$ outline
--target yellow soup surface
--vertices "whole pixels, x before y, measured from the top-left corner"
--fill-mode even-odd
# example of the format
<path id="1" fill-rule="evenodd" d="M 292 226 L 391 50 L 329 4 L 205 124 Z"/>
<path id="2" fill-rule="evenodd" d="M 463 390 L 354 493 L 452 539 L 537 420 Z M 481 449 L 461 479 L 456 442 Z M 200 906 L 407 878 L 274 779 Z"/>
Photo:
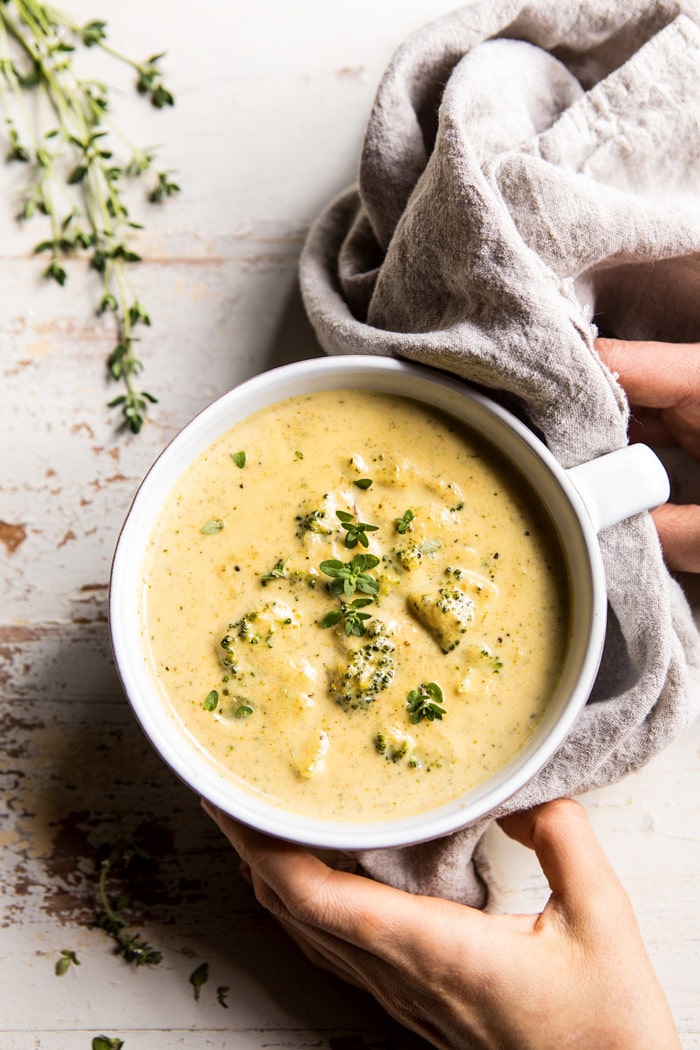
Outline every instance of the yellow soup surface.
<path id="1" fill-rule="evenodd" d="M 454 799 L 504 765 L 530 738 L 556 685 L 567 644 L 569 620 L 567 574 L 555 530 L 533 492 L 501 455 L 453 418 L 403 397 L 347 390 L 319 392 L 281 402 L 234 426 L 201 455 L 178 481 L 161 514 L 147 552 L 143 598 L 144 652 L 175 720 L 217 768 L 247 790 L 289 810 L 332 820 L 378 820 L 415 814 Z"/>

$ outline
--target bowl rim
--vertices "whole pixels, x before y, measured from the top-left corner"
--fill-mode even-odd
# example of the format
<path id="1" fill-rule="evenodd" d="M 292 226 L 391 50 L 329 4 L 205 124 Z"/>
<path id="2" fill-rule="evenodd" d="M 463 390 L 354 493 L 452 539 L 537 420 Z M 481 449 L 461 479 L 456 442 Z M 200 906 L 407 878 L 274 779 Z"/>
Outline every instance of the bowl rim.
<path id="1" fill-rule="evenodd" d="M 109 632 L 115 666 L 134 716 L 157 753 L 185 784 L 233 818 L 266 833 L 311 847 L 359 850 L 411 845 L 444 836 L 487 816 L 524 786 L 543 768 L 567 737 L 590 693 L 600 662 L 605 633 L 607 596 L 602 559 L 596 533 L 584 502 L 561 465 L 530 428 L 499 403 L 453 374 L 404 360 L 361 355 L 310 358 L 259 373 L 211 402 L 178 431 L 155 459 L 137 489 L 120 530 L 112 561 L 109 590 Z M 548 496 L 560 501 L 557 513 L 568 516 L 569 537 L 561 537 L 561 519 L 554 520 L 569 568 L 571 588 L 580 596 L 571 603 L 571 629 L 575 660 L 567 651 L 562 679 L 567 700 L 550 720 L 546 714 L 540 732 L 498 772 L 451 803 L 409 817 L 359 822 L 322 820 L 280 808 L 239 787 L 220 773 L 167 709 L 148 665 L 137 622 L 140 598 L 134 586 L 136 574 L 143 581 L 141 568 L 147 541 L 138 525 L 153 515 L 155 492 L 165 490 L 158 507 L 196 456 L 234 424 L 261 408 L 314 389 L 387 388 L 392 392 L 433 404 L 469 405 L 483 419 L 492 419 L 495 430 L 511 435 L 512 448 L 499 451 L 511 460 L 517 445 L 518 456 L 539 465 L 541 473 L 536 485 L 528 473 L 528 480 L 551 515 Z M 397 384 L 407 385 L 408 390 L 394 389 Z M 140 566 L 135 570 L 134 549 Z"/>

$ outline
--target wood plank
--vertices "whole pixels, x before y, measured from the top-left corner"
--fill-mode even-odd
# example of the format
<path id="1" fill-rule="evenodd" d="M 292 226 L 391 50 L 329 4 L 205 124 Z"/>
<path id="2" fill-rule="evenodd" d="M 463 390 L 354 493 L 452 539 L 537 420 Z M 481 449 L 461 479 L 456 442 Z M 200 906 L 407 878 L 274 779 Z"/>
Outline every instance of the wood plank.
<path id="1" fill-rule="evenodd" d="M 124 0 L 108 13 L 113 42 L 144 55 L 167 49 L 166 76 L 178 99 L 174 110 L 157 113 L 134 94 L 130 74 L 118 74 L 114 118 L 141 143 L 162 143 L 162 161 L 177 171 L 183 193 L 164 208 L 149 208 L 139 187 L 130 196 L 135 217 L 146 221 L 134 280 L 154 322 L 142 341 L 146 386 L 161 398 L 139 438 L 117 436 L 105 403 L 115 392 L 103 368 L 115 337 L 109 318 L 94 316 L 98 280 L 84 262 L 71 263 L 65 289 L 43 281 L 32 247 L 43 235 L 40 221 L 21 228 L 13 219 L 26 173 L 17 167 L 3 166 L 0 211 L 0 381 L 2 390 L 0 464 L 0 1038 L 2 1050 L 86 1050 L 99 1032 L 121 1036 L 127 1050 L 301 1048 L 415 1050 L 426 1045 L 397 1027 L 370 999 L 311 966 L 257 905 L 238 873 L 234 854 L 199 809 L 197 798 L 166 769 L 145 741 L 125 702 L 111 661 L 106 622 L 108 569 L 118 531 L 138 482 L 167 440 L 208 401 L 245 378 L 274 365 L 320 353 L 298 298 L 296 264 L 308 225 L 331 196 L 354 180 L 364 126 L 378 79 L 395 46 L 413 29 L 452 7 L 432 0 L 406 0 L 400 5 L 361 0 L 329 9 L 327 0 L 200 3 L 197 8 L 152 0 L 145 19 L 143 0 Z M 699 924 L 697 877 L 700 859 L 698 732 L 696 727 L 624 783 L 590 794 L 585 801 L 599 836 L 633 899 L 644 935 L 688 1050 L 700 1046 L 700 995 L 695 978 Z M 164 953 L 160 967 L 136 970 L 114 955 L 108 934 L 95 927 L 102 848 L 123 836 L 143 842 L 151 859 L 110 879 L 110 892 L 129 894 L 128 921 Z M 547 895 L 535 858 L 493 827 L 485 840 L 496 910 L 533 910 Z M 699 474 L 673 459 L 674 480 L 688 498 L 697 498 Z M 210 964 L 210 979 L 196 1003 L 188 977 L 203 960 Z M 63 948 L 77 951 L 82 965 L 57 978 L 53 967 Z M 96 16 L 93 0 L 72 0 L 78 20 Z M 109 72 L 97 53 L 85 57 L 99 76 Z M 700 611 L 700 580 L 684 581 Z M 216 1000 L 218 986 L 229 986 L 227 1010 Z"/>

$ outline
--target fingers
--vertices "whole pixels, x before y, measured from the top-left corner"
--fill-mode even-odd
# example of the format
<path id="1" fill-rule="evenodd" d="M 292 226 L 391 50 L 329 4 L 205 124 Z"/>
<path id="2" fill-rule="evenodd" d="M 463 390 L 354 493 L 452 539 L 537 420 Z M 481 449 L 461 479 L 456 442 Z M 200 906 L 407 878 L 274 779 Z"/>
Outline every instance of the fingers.
<path id="1" fill-rule="evenodd" d="M 367 977 L 366 953 L 329 935 L 320 933 L 309 927 L 301 927 L 297 924 L 282 920 L 281 925 L 285 932 L 297 946 L 305 957 L 314 965 L 329 972 L 365 992 L 371 992 Z M 355 963 L 355 955 L 363 961 L 359 966 Z"/>
<path id="2" fill-rule="evenodd" d="M 700 459 L 700 343 L 686 344 L 598 339 L 595 344 L 600 357 L 618 377 L 633 407 L 633 417 L 630 423 L 630 438 L 658 446 L 679 445 L 693 457 Z M 671 570 L 700 573 L 700 507 L 693 505 L 667 505 L 656 510 L 653 516 L 667 565 Z"/>
<path id="3" fill-rule="evenodd" d="M 630 341 L 601 338 L 594 343 L 598 354 L 612 372 L 616 373 L 632 404 L 653 408 L 669 408 L 700 401 L 700 344 L 676 344 L 648 341 Z"/>
<path id="4" fill-rule="evenodd" d="M 290 913 L 302 916 L 306 909 L 307 901 L 318 900 L 320 909 L 323 884 L 332 873 L 328 867 L 306 850 L 292 843 L 266 836 L 231 819 L 206 801 L 202 801 L 202 808 L 216 823 L 238 853 L 242 863 L 242 869 L 255 884 L 257 892 L 262 883 L 268 890 L 266 901 L 262 901 L 269 910 L 278 915 L 288 909 Z M 254 876 L 261 877 L 256 882 Z"/>
<path id="5" fill-rule="evenodd" d="M 445 901 L 410 894 L 363 877 L 332 869 L 304 848 L 263 835 L 232 820 L 204 802 L 202 807 L 216 822 L 242 858 L 252 869 L 256 893 L 260 902 L 279 918 L 303 928 L 312 927 L 392 963 L 414 959 L 417 966 L 441 932 L 450 937 L 454 928 L 454 914 L 458 912 L 460 923 L 472 923 L 481 932 L 486 917 L 480 912 Z"/>
<path id="6" fill-rule="evenodd" d="M 607 912 L 612 906 L 617 907 L 626 896 L 605 855 L 594 833 L 584 809 L 579 803 L 569 799 L 557 799 L 529 810 L 511 815 L 499 821 L 504 831 L 512 838 L 535 851 L 558 908 L 563 911 L 570 923 L 582 929 L 587 929 L 593 913 Z"/>
<path id="7" fill-rule="evenodd" d="M 700 344 L 672 344 L 652 342 L 599 339 L 595 344 L 600 357 L 617 376 L 627 395 L 631 406 L 630 438 L 658 446 L 679 445 L 695 458 L 700 458 Z"/>
<path id="8" fill-rule="evenodd" d="M 700 505 L 684 505 L 666 504 L 653 512 L 653 517 L 663 551 L 666 563 L 670 569 L 683 572 L 696 573 L 700 572 Z"/>

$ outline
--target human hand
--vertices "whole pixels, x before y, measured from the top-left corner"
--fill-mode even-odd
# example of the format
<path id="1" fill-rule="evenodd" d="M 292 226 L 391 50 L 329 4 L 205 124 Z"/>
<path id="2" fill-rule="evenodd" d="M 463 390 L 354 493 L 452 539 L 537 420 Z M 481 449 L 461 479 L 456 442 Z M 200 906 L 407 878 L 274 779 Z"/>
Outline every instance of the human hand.
<path id="1" fill-rule="evenodd" d="M 700 460 L 700 344 L 673 344 L 657 342 L 629 341 L 601 338 L 594 343 L 602 360 L 618 378 L 630 401 L 632 416 L 629 430 L 630 438 L 660 447 L 674 445 L 682 447 L 693 457 Z M 672 569 L 690 572 L 700 572 L 700 506 L 667 504 L 654 512 L 653 517 L 668 566 Z"/>
<path id="2" fill-rule="evenodd" d="M 584 808 L 572 800 L 560 799 L 501 820 L 505 833 L 536 852 L 552 893 L 541 915 L 494 915 L 436 898 L 413 895 L 353 874 L 333 870 L 304 848 L 271 838 L 240 825 L 203 802 L 205 808 L 237 850 L 260 903 L 279 920 L 309 959 L 371 993 L 391 1015 L 441 1049 L 488 1050 L 678 1050 L 680 1044 L 666 1000 L 648 960 L 629 900 L 590 828 Z"/>

